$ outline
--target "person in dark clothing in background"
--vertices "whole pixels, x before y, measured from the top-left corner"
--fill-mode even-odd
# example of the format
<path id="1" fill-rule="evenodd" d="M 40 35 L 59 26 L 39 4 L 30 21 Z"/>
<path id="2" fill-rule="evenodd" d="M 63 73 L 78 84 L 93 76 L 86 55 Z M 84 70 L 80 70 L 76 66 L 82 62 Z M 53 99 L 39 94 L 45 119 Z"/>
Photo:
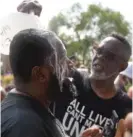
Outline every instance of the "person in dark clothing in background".
<path id="1" fill-rule="evenodd" d="M 54 33 L 47 31 L 32 29 L 28 29 L 22 31 L 15 35 L 11 43 L 10 48 L 10 62 L 12 71 L 14 76 L 15 86 L 16 88 L 11 91 L 3 101 L 1 107 L 1 136 L 4 137 L 64 137 L 65 135 L 64 131 L 59 121 L 53 116 L 49 110 L 49 106 L 50 102 L 55 100 L 57 95 L 61 92 L 62 84 L 62 80 L 64 77 L 65 68 L 67 58 L 66 55 L 66 50 L 62 42 Z"/>
<path id="2" fill-rule="evenodd" d="M 61 96 L 51 107 L 56 117 L 61 121 L 66 132 L 70 137 L 78 137 L 88 127 L 86 134 L 83 136 L 89 136 L 94 137 L 96 136 L 95 132 L 95 128 L 89 128 L 93 125 L 98 125 L 99 129 L 101 129 L 104 137 L 114 137 L 116 133 L 117 128 L 117 123 L 122 119 L 124 119 L 127 114 L 132 111 L 132 101 L 127 95 L 127 94 L 122 91 L 115 88 L 114 81 L 121 71 L 125 70 L 128 64 L 128 61 L 131 55 L 131 47 L 125 38 L 116 34 L 112 34 L 103 40 L 95 50 L 94 58 L 93 58 L 91 66 L 91 71 L 90 75 L 86 73 L 81 73 L 74 69 L 71 70 L 71 77 L 64 82 L 64 86 L 63 91 L 60 96 Z"/>

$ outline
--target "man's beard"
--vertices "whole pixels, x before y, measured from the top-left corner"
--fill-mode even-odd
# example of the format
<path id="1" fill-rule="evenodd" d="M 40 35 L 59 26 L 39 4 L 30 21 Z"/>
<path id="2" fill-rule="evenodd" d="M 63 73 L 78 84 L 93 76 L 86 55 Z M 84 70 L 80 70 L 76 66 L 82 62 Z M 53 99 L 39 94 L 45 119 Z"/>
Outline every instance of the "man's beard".
<path id="1" fill-rule="evenodd" d="M 55 74 L 51 74 L 50 82 L 49 83 L 47 93 L 49 101 L 56 101 L 60 96 L 62 88 L 60 84 L 59 85 L 59 81 L 56 75 Z"/>
<path id="2" fill-rule="evenodd" d="M 104 72 L 100 73 L 97 73 L 97 75 L 94 71 L 93 73 L 93 70 L 91 70 L 90 79 L 99 80 L 106 80 L 111 78 L 112 77 L 117 77 L 117 76 L 119 73 L 119 71 L 116 71 L 108 75 L 107 76 Z"/>

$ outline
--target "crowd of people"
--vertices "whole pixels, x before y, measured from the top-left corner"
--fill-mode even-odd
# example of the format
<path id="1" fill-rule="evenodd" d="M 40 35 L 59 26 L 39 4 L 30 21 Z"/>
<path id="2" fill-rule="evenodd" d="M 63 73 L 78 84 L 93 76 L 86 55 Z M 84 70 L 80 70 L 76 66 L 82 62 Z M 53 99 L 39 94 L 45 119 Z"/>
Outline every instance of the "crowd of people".
<path id="1" fill-rule="evenodd" d="M 132 89 L 133 91 L 132 82 L 132 62 L 128 62 L 132 53 L 130 44 L 125 38 L 117 34 L 111 34 L 101 41 L 95 50 L 90 68 L 91 72 L 88 72 L 86 68 L 77 68 L 74 63 L 75 57 L 68 58 L 66 49 L 63 43 L 55 33 L 47 30 L 37 29 L 33 29 L 20 30 L 13 38 L 10 45 L 9 61 L 12 72 L 13 78 L 6 86 L 0 87 L 1 95 L 1 136 L 4 137 L 76 137 L 132 137 Z M 23 2 L 17 8 L 18 12 L 23 12 L 28 14 L 32 12 L 39 17 L 43 8 L 37 0 L 29 0 Z"/>

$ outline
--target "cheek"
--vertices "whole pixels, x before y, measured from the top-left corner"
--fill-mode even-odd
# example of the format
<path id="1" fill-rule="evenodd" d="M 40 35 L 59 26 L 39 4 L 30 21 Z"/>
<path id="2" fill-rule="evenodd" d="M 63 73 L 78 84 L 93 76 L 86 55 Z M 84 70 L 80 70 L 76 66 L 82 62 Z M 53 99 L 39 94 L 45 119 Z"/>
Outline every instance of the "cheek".
<path id="1" fill-rule="evenodd" d="M 118 71 L 118 64 L 116 64 L 116 63 L 112 61 L 113 62 L 108 62 L 107 65 L 105 65 L 106 72 L 108 73 L 112 73 Z"/>

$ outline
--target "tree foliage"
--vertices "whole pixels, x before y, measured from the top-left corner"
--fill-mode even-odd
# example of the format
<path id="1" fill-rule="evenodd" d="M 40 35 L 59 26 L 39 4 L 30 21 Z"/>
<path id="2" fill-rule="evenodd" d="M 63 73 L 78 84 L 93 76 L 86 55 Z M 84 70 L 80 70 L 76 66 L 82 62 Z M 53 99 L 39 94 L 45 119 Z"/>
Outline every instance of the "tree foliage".
<path id="1" fill-rule="evenodd" d="M 112 33 L 117 33 L 122 35 L 130 39 L 131 31 L 130 24 L 126 21 L 121 13 L 108 8 L 106 8 L 102 7 L 99 3 L 98 5 L 92 4 L 88 6 L 87 10 L 83 10 L 80 4 L 76 3 L 67 11 L 62 12 L 57 15 L 50 20 L 49 25 L 49 29 L 53 31 L 59 35 L 64 42 L 65 40 L 65 42 L 67 46 L 68 55 L 72 55 L 72 54 L 76 53 L 77 56 L 82 60 L 83 64 L 87 64 L 90 59 L 90 51 L 94 42 L 98 42 L 105 37 L 111 34 Z"/>

